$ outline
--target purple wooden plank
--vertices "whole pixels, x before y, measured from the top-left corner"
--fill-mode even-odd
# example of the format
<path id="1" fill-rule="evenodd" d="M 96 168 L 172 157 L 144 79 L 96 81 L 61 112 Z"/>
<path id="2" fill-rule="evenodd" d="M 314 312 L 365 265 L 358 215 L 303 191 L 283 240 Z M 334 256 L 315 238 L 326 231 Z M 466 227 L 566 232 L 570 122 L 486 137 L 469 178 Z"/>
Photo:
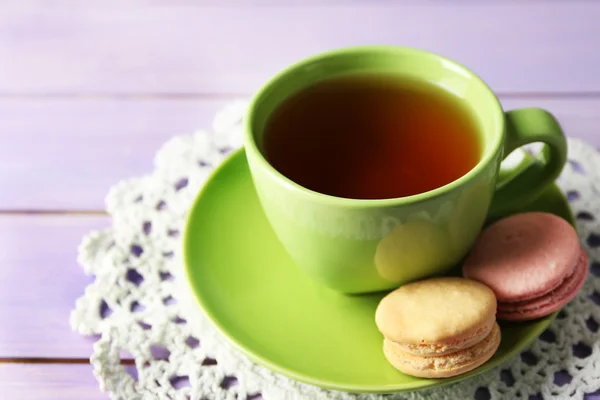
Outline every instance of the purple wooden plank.
<path id="1" fill-rule="evenodd" d="M 27 210 L 31 209 L 50 210 L 70 210 L 103 209 L 105 196 L 110 186 L 123 179 L 150 173 L 153 168 L 152 160 L 157 149 L 173 135 L 190 133 L 200 128 L 210 128 L 214 115 L 226 102 L 189 99 L 168 100 L 150 99 L 140 101 L 100 99 L 72 100 L 5 100 L 0 100 L 0 199 L 0 210 Z M 585 139 L 600 146 L 598 130 L 600 123 L 600 99 L 556 99 L 538 98 L 526 99 L 504 98 L 504 102 L 507 108 L 535 105 L 547 108 L 556 114 L 568 135 Z"/>
<path id="2" fill-rule="evenodd" d="M 100 391 L 98 384 L 92 373 L 91 365 L 29 364 L 0 364 L 0 386 L 3 399 L 28 400 L 105 400 L 109 397 Z"/>
<path id="3" fill-rule="evenodd" d="M 362 44 L 402 44 L 436 51 L 462 62 L 481 74 L 499 92 L 551 92 L 600 91 L 600 52 L 596 51 L 596 40 L 600 35 L 600 2 L 546 1 L 524 2 L 436 2 L 399 4 L 390 2 L 357 2 L 340 5 L 280 6 L 230 6 L 102 8 L 50 8 L 3 12 L 0 17 L 0 93 L 24 94 L 79 93 L 250 93 L 282 67 L 313 53 L 338 47 Z"/>
<path id="4" fill-rule="evenodd" d="M 33 99 L 16 101 L 0 100 L 0 192 L 0 209 L 103 209 L 105 195 L 110 187 L 121 179 L 146 174 L 152 171 L 154 154 L 167 139 L 178 134 L 190 134 L 200 128 L 209 128 L 216 111 L 225 104 L 221 101 L 177 100 L 166 101 L 162 100 L 122 100 L 112 101 L 89 99 L 45 101 Z"/>
<path id="5" fill-rule="evenodd" d="M 77 248 L 82 236 L 90 230 L 108 226 L 110 220 L 105 216 L 43 215 L 0 215 L 0 322 L 0 358 L 89 358 L 92 350 L 92 340 L 71 331 L 69 324 L 69 316 L 77 298 L 83 294 L 85 286 L 94 279 L 86 276 L 76 261 Z M 22 398 L 1 396 L 3 398 Z"/>

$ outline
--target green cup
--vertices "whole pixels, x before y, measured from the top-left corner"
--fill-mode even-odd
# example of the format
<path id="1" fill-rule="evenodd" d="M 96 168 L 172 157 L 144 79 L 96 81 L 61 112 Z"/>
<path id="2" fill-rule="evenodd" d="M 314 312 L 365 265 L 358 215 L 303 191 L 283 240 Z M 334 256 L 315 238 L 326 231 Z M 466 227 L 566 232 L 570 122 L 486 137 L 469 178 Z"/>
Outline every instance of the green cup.
<path id="1" fill-rule="evenodd" d="M 447 272 L 466 255 L 488 217 L 499 216 L 518 205 L 532 201 L 558 177 L 566 161 L 567 145 L 560 126 L 551 114 L 537 107 L 504 112 L 496 96 L 480 78 L 462 65 L 436 54 L 411 48 L 387 46 L 361 46 L 331 51 L 311 57 L 289 67 L 272 78 L 254 97 L 247 115 L 244 138 L 246 154 L 254 184 L 263 209 L 275 233 L 293 260 L 310 276 L 333 290 L 345 293 L 360 293 L 391 289 L 407 282 Z M 295 93 L 315 83 L 336 75 L 374 73 L 426 80 L 454 93 L 457 100 L 466 103 L 476 119 L 483 152 L 479 161 L 471 171 L 447 185 L 416 195 L 391 199 L 363 200 L 340 198 L 312 191 L 293 182 L 270 165 L 262 150 L 263 132 L 269 117 L 281 103 Z M 507 182 L 498 183 L 500 164 L 514 149 L 533 142 L 544 142 L 543 150 L 528 167 L 511 175 Z"/>

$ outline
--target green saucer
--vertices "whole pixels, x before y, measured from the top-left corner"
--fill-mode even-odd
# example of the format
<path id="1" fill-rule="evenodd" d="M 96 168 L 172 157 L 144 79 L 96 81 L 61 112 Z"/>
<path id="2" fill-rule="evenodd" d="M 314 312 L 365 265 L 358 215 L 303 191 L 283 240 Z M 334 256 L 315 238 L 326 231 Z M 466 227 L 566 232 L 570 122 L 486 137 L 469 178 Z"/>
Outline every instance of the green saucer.
<path id="1" fill-rule="evenodd" d="M 247 165 L 244 150 L 238 150 L 216 170 L 197 198 L 190 212 L 183 242 L 187 282 L 205 313 L 223 335 L 237 348 L 254 361 L 276 372 L 302 382 L 342 391 L 384 393 L 429 388 L 466 379 L 497 366 L 520 352 L 547 328 L 556 314 L 532 322 L 517 324 L 502 323 L 502 343 L 492 359 L 476 370 L 453 378 L 441 379 L 416 378 L 400 373 L 387 362 L 382 351 L 382 336 L 375 327 L 374 316 L 376 306 L 385 293 L 349 296 L 336 293 L 310 280 L 291 260 L 269 226 L 257 199 Z M 574 223 L 568 203 L 558 188 L 552 185 L 536 202 L 517 211 L 540 210 L 554 213 Z"/>

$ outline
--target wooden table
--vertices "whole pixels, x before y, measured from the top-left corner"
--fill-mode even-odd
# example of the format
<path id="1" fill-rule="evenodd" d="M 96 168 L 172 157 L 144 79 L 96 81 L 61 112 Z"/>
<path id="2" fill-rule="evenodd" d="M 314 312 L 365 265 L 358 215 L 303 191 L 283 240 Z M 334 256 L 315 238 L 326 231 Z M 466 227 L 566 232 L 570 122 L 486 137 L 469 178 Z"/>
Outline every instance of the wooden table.
<path id="1" fill-rule="evenodd" d="M 94 6 L 66 0 L 50 2 L 24 0 L 0 7 L 0 321 L 0 386 L 2 399 L 103 399 L 88 362 L 93 342 L 71 331 L 68 322 L 70 311 L 90 280 L 76 263 L 76 248 L 83 233 L 110 225 L 103 203 L 108 188 L 119 180 L 151 172 L 154 151 L 171 136 L 210 126 L 214 113 L 229 100 L 250 95 L 262 82 L 283 66 L 315 52 L 341 46 L 361 44 L 403 44 L 440 52 L 473 68 L 496 90 L 507 108 L 535 105 L 547 108 L 559 118 L 568 134 L 600 145 L 600 3 L 592 1 L 509 1 L 408 1 L 316 0 L 279 2 L 264 0 L 167 0 L 116 2 L 96 0 Z"/>

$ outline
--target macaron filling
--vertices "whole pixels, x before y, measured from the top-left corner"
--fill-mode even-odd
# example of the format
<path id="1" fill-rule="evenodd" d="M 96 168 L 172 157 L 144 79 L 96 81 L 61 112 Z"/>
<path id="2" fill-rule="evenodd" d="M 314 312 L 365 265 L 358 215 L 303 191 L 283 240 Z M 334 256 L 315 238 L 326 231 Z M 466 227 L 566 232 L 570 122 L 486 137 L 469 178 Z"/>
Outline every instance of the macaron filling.
<path id="1" fill-rule="evenodd" d="M 539 314 L 544 314 L 551 313 L 559 309 L 575 297 L 577 293 L 584 283 L 587 275 L 587 263 L 588 259 L 587 255 L 582 248 L 580 254 L 578 261 L 571 274 L 563 280 L 563 282 L 555 289 L 541 296 L 525 300 L 510 302 L 498 302 L 498 315 L 506 319 L 517 319 L 521 316 L 531 317 L 532 313 Z"/>
<path id="2" fill-rule="evenodd" d="M 468 367 L 473 368 L 486 362 L 494 353 L 498 347 L 500 342 L 500 329 L 497 323 L 494 323 L 491 330 L 487 336 L 474 345 L 455 352 L 443 355 L 421 356 L 403 352 L 396 344 L 387 339 L 384 340 L 384 352 L 388 358 L 394 365 L 398 369 L 414 374 L 420 371 L 428 375 L 427 372 L 450 372 Z"/>
<path id="3" fill-rule="evenodd" d="M 403 352 L 419 356 L 423 356 L 444 355 L 456 352 L 472 346 L 478 343 L 487 337 L 490 333 L 495 325 L 495 319 L 492 319 L 485 325 L 481 327 L 472 334 L 466 337 L 456 337 L 450 342 L 434 344 L 429 343 L 411 344 L 395 342 L 388 339 L 394 346 L 398 346 Z"/>

